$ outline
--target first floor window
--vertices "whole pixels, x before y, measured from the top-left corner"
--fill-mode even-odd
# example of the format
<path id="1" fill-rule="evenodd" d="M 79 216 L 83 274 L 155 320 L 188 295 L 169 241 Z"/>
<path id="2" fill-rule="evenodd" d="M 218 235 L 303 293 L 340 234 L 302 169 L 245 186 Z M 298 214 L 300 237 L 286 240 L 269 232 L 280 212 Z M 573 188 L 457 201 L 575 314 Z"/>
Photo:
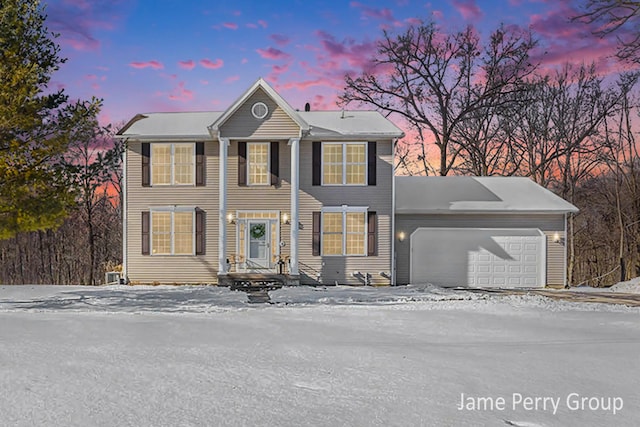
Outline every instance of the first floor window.
<path id="1" fill-rule="evenodd" d="M 366 208 L 346 207 L 338 208 L 325 208 L 322 213 L 321 246 L 323 255 L 367 255 L 367 212 Z"/>
<path id="2" fill-rule="evenodd" d="M 177 210 L 165 211 L 159 210 L 151 212 L 151 253 L 155 255 L 194 255 L 194 238 L 195 226 L 194 209 L 189 210 Z"/>

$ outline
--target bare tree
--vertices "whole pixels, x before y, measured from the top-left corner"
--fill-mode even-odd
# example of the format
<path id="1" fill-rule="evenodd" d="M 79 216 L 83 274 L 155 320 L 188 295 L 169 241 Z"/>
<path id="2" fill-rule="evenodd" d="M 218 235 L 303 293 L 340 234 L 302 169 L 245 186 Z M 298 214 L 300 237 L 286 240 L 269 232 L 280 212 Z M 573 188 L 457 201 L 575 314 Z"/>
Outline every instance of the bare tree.
<path id="1" fill-rule="evenodd" d="M 346 88 L 340 99 L 343 104 L 353 101 L 363 103 L 390 114 L 394 114 L 406 123 L 409 133 L 417 135 L 414 145 L 422 159 L 423 173 L 429 172 L 425 144 L 432 140 L 439 150 L 438 174 L 447 175 L 455 165 L 465 141 L 455 138 L 462 132 L 461 127 L 468 120 L 472 120 L 488 108 L 498 107 L 513 98 L 505 95 L 519 93 L 522 89 L 521 83 L 537 67 L 530 63 L 529 53 L 536 44 L 530 32 L 517 29 L 501 27 L 491 34 L 486 44 L 482 46 L 477 32 L 471 26 L 457 33 L 445 34 L 433 22 L 409 27 L 404 33 L 394 37 L 386 31 L 378 46 L 378 56 L 373 60 L 376 66 L 370 73 L 366 71 L 358 78 L 346 77 Z"/>
<path id="2" fill-rule="evenodd" d="M 636 0 L 586 0 L 583 13 L 573 18 L 575 20 L 596 25 L 594 32 L 597 36 L 604 37 L 611 35 L 616 35 L 619 43 L 619 49 L 616 55 L 622 60 L 636 63 L 640 63 L 640 1 Z"/>

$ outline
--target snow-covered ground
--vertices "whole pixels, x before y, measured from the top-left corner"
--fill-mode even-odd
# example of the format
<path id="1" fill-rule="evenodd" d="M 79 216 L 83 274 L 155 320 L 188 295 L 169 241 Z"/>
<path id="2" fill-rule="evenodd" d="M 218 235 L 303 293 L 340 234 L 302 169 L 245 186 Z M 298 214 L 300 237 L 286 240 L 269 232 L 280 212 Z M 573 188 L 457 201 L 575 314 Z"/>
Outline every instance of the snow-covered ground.
<path id="1" fill-rule="evenodd" d="M 614 285 L 609 289 L 615 292 L 639 293 L 640 293 L 640 277 L 635 278 L 624 282 L 620 282 Z"/>
<path id="2" fill-rule="evenodd" d="M 214 287 L 110 287 L 0 286 L 0 425 L 125 426 L 232 425 L 300 426 L 304 425 L 491 426 L 637 426 L 640 419 L 640 308 L 558 301 L 538 296 L 499 296 L 423 287 L 377 288 L 290 288 L 272 292 L 273 305 L 248 305 L 244 294 Z M 470 399 L 460 411 L 461 394 Z"/>

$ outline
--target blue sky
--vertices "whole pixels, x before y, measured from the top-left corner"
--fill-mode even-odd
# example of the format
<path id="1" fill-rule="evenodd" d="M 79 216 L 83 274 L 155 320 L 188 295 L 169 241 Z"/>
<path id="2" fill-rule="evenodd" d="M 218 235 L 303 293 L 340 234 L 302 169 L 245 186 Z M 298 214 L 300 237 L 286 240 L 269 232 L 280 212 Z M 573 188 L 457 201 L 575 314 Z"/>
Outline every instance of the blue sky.
<path id="1" fill-rule="evenodd" d="M 141 112 L 223 110 L 260 76 L 275 87 L 294 108 L 300 108 L 309 101 L 314 109 L 335 108 L 335 98 L 341 91 L 345 73 L 360 73 L 369 66 L 376 52 L 376 42 L 385 30 L 397 34 L 413 23 L 434 19 L 445 31 L 461 29 L 468 24 L 474 24 L 485 36 L 500 24 L 530 27 L 541 40 L 541 51 L 547 52 L 542 61 L 550 66 L 565 61 L 597 61 L 602 72 L 611 71 L 614 41 L 595 39 L 584 25 L 569 22 L 569 17 L 576 13 L 578 0 L 446 0 L 429 2 L 412 0 L 362 1 L 301 0 L 274 2 L 268 1 L 134 0 L 45 0 L 48 28 L 58 33 L 63 56 L 69 59 L 53 77 L 53 87 L 63 87 L 72 98 L 87 98 L 94 96 L 104 99 L 102 122 L 120 123 Z"/>

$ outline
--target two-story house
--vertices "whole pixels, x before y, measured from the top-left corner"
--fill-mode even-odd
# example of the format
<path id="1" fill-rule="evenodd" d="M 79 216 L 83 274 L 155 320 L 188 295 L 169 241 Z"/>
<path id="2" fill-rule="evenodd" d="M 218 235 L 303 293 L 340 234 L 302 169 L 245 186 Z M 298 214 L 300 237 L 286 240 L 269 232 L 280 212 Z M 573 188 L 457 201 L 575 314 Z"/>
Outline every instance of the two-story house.
<path id="1" fill-rule="evenodd" d="M 235 274 L 281 274 L 288 283 L 317 284 L 390 284 L 393 273 L 394 174 L 393 169 L 394 143 L 404 133 L 376 111 L 297 111 L 263 80 L 259 79 L 224 112 L 157 113 L 136 115 L 117 135 L 126 140 L 124 200 L 123 273 L 131 283 L 223 283 Z"/>
<path id="2" fill-rule="evenodd" d="M 293 108 L 272 88 L 260 78 L 224 112 L 157 113 L 137 115 L 118 134 L 126 140 L 124 200 L 123 267 L 125 278 L 132 283 L 229 283 L 234 279 L 275 277 L 288 284 L 386 284 L 431 283 L 444 286 L 531 287 L 566 284 L 567 249 L 565 243 L 567 214 L 578 212 L 575 207 L 529 179 L 516 177 L 394 177 L 394 145 L 403 132 L 378 112 L 369 111 L 299 111 Z"/>

